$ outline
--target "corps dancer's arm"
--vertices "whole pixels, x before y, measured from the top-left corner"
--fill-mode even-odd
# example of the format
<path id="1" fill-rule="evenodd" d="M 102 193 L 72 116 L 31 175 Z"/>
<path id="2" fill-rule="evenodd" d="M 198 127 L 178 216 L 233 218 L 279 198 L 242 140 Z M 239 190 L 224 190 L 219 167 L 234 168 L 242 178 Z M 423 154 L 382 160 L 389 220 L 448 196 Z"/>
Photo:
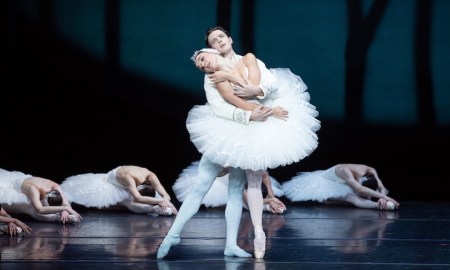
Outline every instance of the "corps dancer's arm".
<path id="1" fill-rule="evenodd" d="M 0 207 L 0 223 L 8 223 L 8 234 L 13 235 L 17 234 L 17 227 L 24 229 L 22 230 L 28 234 L 32 233 L 32 229 L 27 225 L 21 221 L 17 219 L 10 216 L 4 209 Z"/>
<path id="2" fill-rule="evenodd" d="M 262 175 L 262 181 L 265 186 L 266 186 L 267 192 L 267 197 L 263 199 L 263 204 L 269 204 L 271 209 L 272 213 L 283 213 L 286 209 L 286 207 L 283 202 L 276 197 L 273 191 L 272 185 L 269 173 L 266 170 Z"/>
<path id="3" fill-rule="evenodd" d="M 14 222 L 14 218 L 13 218 L 2 208 L 0 208 L 0 223 L 5 223 Z"/>
<path id="4" fill-rule="evenodd" d="M 273 191 L 269 174 L 266 170 L 262 175 L 262 183 L 266 186 L 267 192 L 268 194 L 266 195 L 270 198 L 276 197 L 275 196 L 273 192 Z"/>
<path id="5" fill-rule="evenodd" d="M 164 199 L 168 201 L 171 201 L 171 197 L 170 196 L 167 192 L 163 186 L 155 173 L 151 172 L 147 178 L 150 182 L 153 187 L 162 197 Z"/>
<path id="6" fill-rule="evenodd" d="M 377 190 L 381 193 L 385 195 L 389 194 L 388 193 L 388 191 L 385 187 L 378 175 L 376 170 L 374 168 L 367 166 L 367 172 L 372 173 L 374 176 L 376 180 L 378 185 L 378 189 Z"/>
<path id="7" fill-rule="evenodd" d="M 62 198 L 62 204 L 63 206 L 67 206 L 71 207 L 71 205 L 68 200 L 66 195 L 65 194 L 64 190 L 59 186 L 61 185 L 59 185 L 55 183 L 55 184 L 52 188 L 52 190 L 55 190 L 59 192 Z"/>
<path id="8" fill-rule="evenodd" d="M 154 205 L 159 204 L 159 203 L 164 201 L 164 199 L 162 198 L 158 198 L 147 196 L 142 196 L 138 191 L 136 187 L 136 186 L 132 187 L 128 187 L 128 189 L 130 193 L 136 202 L 145 204 Z"/>
<path id="9" fill-rule="evenodd" d="M 390 201 L 392 201 L 398 208 L 399 204 L 395 199 L 394 199 L 386 195 L 379 192 L 366 187 L 360 184 L 357 179 L 355 179 L 352 173 L 347 170 L 345 170 L 342 177 L 345 182 L 350 186 L 357 195 L 367 197 L 372 197 L 380 199 L 384 199 Z"/>
<path id="10" fill-rule="evenodd" d="M 30 200 L 32 205 L 39 214 L 52 214 L 64 211 L 68 211 L 70 213 L 74 210 L 69 206 L 44 206 L 41 201 L 40 198 L 40 193 L 37 187 L 33 185 L 28 185 L 23 188 L 24 193 L 28 196 Z"/>
<path id="11" fill-rule="evenodd" d="M 151 183 L 152 187 L 163 197 L 161 198 L 152 197 L 148 196 L 142 196 L 137 189 L 134 179 L 129 175 L 125 177 L 127 189 L 128 189 L 134 199 L 135 202 L 138 203 L 150 205 L 160 205 L 164 211 L 167 208 L 171 208 L 175 216 L 178 212 L 176 208 L 170 201 L 170 197 L 168 193 L 167 193 L 154 172 L 150 172 L 150 174 L 147 178 Z"/>
<path id="12" fill-rule="evenodd" d="M 53 182 L 54 184 L 55 185 L 51 188 L 54 190 L 55 190 L 59 192 L 62 199 L 62 206 L 70 207 L 69 208 L 70 210 L 66 211 L 68 210 L 61 211 L 61 221 L 64 223 L 68 221 L 69 217 L 69 215 L 74 215 L 78 217 L 78 220 L 82 220 L 82 218 L 80 214 L 73 209 L 69 201 L 68 200 L 66 195 L 64 191 L 60 186 L 59 184 Z"/>

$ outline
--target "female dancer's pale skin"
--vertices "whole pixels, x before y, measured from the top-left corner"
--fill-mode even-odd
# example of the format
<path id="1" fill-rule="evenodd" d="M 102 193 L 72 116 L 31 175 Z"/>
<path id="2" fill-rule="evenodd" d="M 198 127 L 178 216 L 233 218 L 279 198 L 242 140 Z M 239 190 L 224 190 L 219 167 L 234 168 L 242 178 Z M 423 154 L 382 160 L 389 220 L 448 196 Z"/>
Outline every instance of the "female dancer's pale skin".
<path id="1" fill-rule="evenodd" d="M 374 168 L 363 164 L 338 164 L 335 169 L 336 176 L 342 179 L 354 190 L 356 195 L 350 195 L 343 199 L 344 202 L 347 202 L 361 208 L 378 208 L 382 210 L 387 208 L 387 201 L 394 203 L 396 209 L 400 204 L 394 199 L 388 196 L 387 195 L 387 191 Z M 378 190 L 373 190 L 364 186 L 357 180 L 368 173 L 372 174 L 375 178 L 378 184 Z M 338 202 L 338 198 L 333 200 L 329 200 L 329 203 Z M 369 198 L 377 198 L 379 202 L 374 202 Z"/>
<path id="2" fill-rule="evenodd" d="M 151 205 L 158 205 L 162 208 L 163 212 L 170 208 L 175 215 L 178 213 L 177 208 L 170 202 L 171 198 L 162 185 L 155 173 L 143 167 L 135 166 L 129 165 L 131 166 L 120 166 L 116 174 L 116 178 L 119 183 L 126 187 L 132 196 L 135 202 L 129 202 L 126 206 L 133 209 L 137 209 L 134 211 L 138 211 L 139 207 L 133 207 L 133 203 Z M 144 196 L 139 193 L 137 186 L 142 185 L 148 183 L 163 197 L 161 198 L 157 198 L 148 196 Z"/>
<path id="3" fill-rule="evenodd" d="M 31 177 L 24 179 L 21 185 L 21 190 L 29 199 L 30 203 L 16 203 L 9 205 L 2 205 L 8 213 L 21 213 L 29 215 L 38 221 L 49 222 L 72 223 L 81 221 L 81 215 L 79 214 L 72 208 L 59 184 L 47 179 L 39 177 Z M 48 202 L 55 198 L 56 198 L 57 203 L 53 204 Z"/>
<path id="4" fill-rule="evenodd" d="M 18 219 L 14 218 L 5 211 L 1 205 L 0 206 L 0 223 L 5 223 L 5 226 L 0 227 L 0 231 L 6 234 L 13 236 L 17 235 L 23 232 L 27 234 L 31 234 L 32 230 L 30 227 Z"/>
<path id="5" fill-rule="evenodd" d="M 250 53 L 246 54 L 241 60 L 235 61 L 221 56 L 218 51 L 201 51 L 196 55 L 194 55 L 195 64 L 197 68 L 207 73 L 213 73 L 217 71 L 223 71 L 233 75 L 233 81 L 225 80 L 215 82 L 217 89 L 223 98 L 235 106 L 247 111 L 252 111 L 262 105 L 247 101 L 235 95 L 233 88 L 232 83 L 244 84 L 248 81 L 255 85 L 259 85 L 261 77 L 256 57 Z M 253 171 L 247 170 L 247 198 L 252 221 L 254 226 L 255 238 L 254 242 L 255 246 L 255 258 L 263 258 L 265 251 L 265 235 L 262 226 L 263 199 L 261 189 L 263 170 Z M 279 106 L 272 109 L 272 116 L 285 120 L 288 116 L 288 112 Z M 248 76 L 246 76 L 246 67 L 248 70 Z"/>
<path id="6" fill-rule="evenodd" d="M 346 164 L 338 164 L 328 169 L 315 171 L 308 173 L 300 174 L 292 179 L 283 183 L 282 188 L 286 197 L 290 200 L 295 202 L 312 200 L 327 204 L 352 205 L 359 208 L 386 210 L 396 210 L 400 205 L 396 200 L 389 196 L 387 196 L 388 192 L 374 168 L 363 164 L 354 164 L 348 163 Z M 342 184 L 350 188 L 352 191 L 345 194 L 339 194 L 340 187 L 334 186 L 336 183 L 336 178 L 343 182 Z M 333 191 L 339 191 L 334 194 Z"/>

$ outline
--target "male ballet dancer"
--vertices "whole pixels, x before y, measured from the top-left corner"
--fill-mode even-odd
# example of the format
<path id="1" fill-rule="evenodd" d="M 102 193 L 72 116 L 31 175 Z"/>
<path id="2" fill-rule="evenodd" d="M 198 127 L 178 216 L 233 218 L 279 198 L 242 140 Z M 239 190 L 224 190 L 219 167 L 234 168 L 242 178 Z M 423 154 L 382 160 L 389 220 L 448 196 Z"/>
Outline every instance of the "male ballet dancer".
<path id="1" fill-rule="evenodd" d="M 167 255 L 171 247 L 179 244 L 181 231 L 188 220 L 197 213 L 204 197 L 209 190 L 216 178 L 224 168 L 220 165 L 210 161 L 203 155 L 199 163 L 198 178 L 179 210 L 178 214 L 174 222 L 159 248 L 157 254 L 157 259 L 162 259 Z M 251 254 L 247 253 L 237 245 L 237 238 L 240 221 L 242 213 L 242 196 L 246 180 L 246 174 L 244 170 L 237 168 L 229 168 L 228 200 L 225 211 L 225 215 L 227 226 L 226 246 L 224 252 L 224 256 L 251 257 Z M 209 77 L 205 74 L 204 84 L 207 100 L 213 111 L 217 116 L 233 121 L 239 122 L 243 124 L 247 124 L 251 121 L 265 121 L 273 112 L 270 108 L 259 107 L 252 111 L 245 111 L 235 107 L 223 99 L 213 85 L 214 84 Z M 208 46 L 215 48 L 226 57 L 242 57 L 235 54 L 232 45 L 232 40 L 228 33 L 220 27 L 209 28 L 205 37 Z M 253 97 L 263 98 L 267 96 L 270 90 L 269 85 L 249 85 L 246 87 L 239 87 L 235 89 L 241 97 Z M 225 34 L 225 36 L 221 35 L 221 40 L 216 43 L 220 32 Z M 214 37 L 214 44 L 210 44 Z"/>

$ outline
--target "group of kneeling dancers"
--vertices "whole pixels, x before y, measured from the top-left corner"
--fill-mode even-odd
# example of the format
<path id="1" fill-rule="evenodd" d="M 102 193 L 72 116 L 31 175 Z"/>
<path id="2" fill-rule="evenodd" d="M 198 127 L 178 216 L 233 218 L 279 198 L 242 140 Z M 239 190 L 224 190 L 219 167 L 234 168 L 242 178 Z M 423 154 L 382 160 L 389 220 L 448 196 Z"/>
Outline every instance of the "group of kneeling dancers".
<path id="1" fill-rule="evenodd" d="M 172 187 L 178 201 L 182 202 L 179 210 L 172 204 L 170 196 L 154 173 L 146 168 L 135 166 L 120 166 L 106 173 L 88 173 L 68 177 L 59 184 L 50 180 L 14 171 L 0 170 L 0 195 L 2 231 L 13 235 L 22 232 L 31 233 L 31 228 L 8 214 L 25 213 L 40 221 L 69 223 L 80 222 L 82 218 L 71 206 L 72 202 L 88 207 L 103 208 L 121 204 L 136 213 L 149 213 L 157 215 L 176 215 L 171 227 L 158 249 L 157 258 L 162 260 L 169 252 L 171 247 L 180 243 L 180 234 L 187 221 L 197 213 L 202 204 L 208 207 L 225 206 L 227 232 L 224 256 L 253 257 L 237 245 L 237 236 L 243 207 L 249 210 L 254 230 L 254 258 L 263 258 L 265 254 L 266 238 L 262 223 L 263 210 L 279 215 L 288 209 L 279 198 L 283 196 L 293 202 L 306 201 L 316 201 L 326 203 L 347 203 L 358 207 L 385 210 L 393 210 L 399 207 L 399 203 L 387 195 L 388 191 L 383 184 L 374 168 L 361 164 L 339 164 L 327 169 L 300 173 L 291 179 L 281 183 L 269 175 L 268 170 L 298 162 L 311 154 L 318 146 L 317 132 L 320 128 L 317 109 L 309 103 L 310 99 L 306 86 L 300 77 L 285 68 L 267 69 L 264 63 L 250 53 L 241 56 L 234 53 L 232 37 L 221 27 L 214 27 L 207 30 L 205 40 L 208 47 L 195 52 L 191 58 L 198 69 L 205 72 L 204 87 L 208 103 L 195 106 L 188 114 L 186 125 L 191 140 L 203 157 L 184 169 Z M 263 198 L 262 183 L 267 191 L 267 196 Z"/>

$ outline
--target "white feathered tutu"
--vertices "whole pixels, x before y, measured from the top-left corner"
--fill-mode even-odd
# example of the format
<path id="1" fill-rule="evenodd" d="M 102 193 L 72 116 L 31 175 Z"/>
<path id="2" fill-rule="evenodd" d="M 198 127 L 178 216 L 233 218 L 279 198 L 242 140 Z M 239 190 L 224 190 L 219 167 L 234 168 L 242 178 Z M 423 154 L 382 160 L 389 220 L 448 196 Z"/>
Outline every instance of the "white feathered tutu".
<path id="1" fill-rule="evenodd" d="M 221 177 L 217 177 L 214 182 L 210 189 L 203 199 L 202 204 L 208 207 L 217 207 L 226 206 L 228 199 L 228 191 L 229 173 Z M 179 176 L 172 187 L 178 201 L 183 202 L 189 193 L 197 178 L 198 173 L 199 161 L 191 162 L 191 165 L 185 168 Z M 283 192 L 281 189 L 281 184 L 274 178 L 270 176 L 272 188 L 275 196 L 279 197 L 283 196 Z"/>
<path id="2" fill-rule="evenodd" d="M 17 203 L 29 203 L 28 197 L 21 191 L 21 185 L 24 180 L 28 178 L 32 177 L 32 175 L 25 174 L 21 172 L 17 171 L 8 171 L 0 168 L 0 204 L 7 204 L 9 205 Z"/>
<path id="3" fill-rule="evenodd" d="M 88 207 L 104 208 L 118 203 L 127 199 L 131 199 L 132 197 L 130 193 L 126 190 L 127 189 L 116 182 L 115 177 L 115 169 L 107 174 L 101 173 L 90 173 L 77 175 L 66 178 L 60 185 L 64 191 L 69 201 Z"/>
<path id="4" fill-rule="evenodd" d="M 334 166 L 326 170 L 321 170 L 310 172 L 304 172 L 298 174 L 290 180 L 283 183 L 281 187 L 284 192 L 285 197 L 294 202 L 299 201 L 309 201 L 307 200 L 322 202 L 332 198 L 342 198 L 354 192 L 353 191 L 350 186 L 348 186 L 344 180 L 335 175 L 335 166 Z"/>
<path id="5" fill-rule="evenodd" d="M 312 153 L 318 145 L 318 138 L 316 131 L 320 129 L 320 121 L 316 119 L 318 113 L 315 107 L 309 103 L 310 97 L 306 86 L 300 77 L 292 73 L 289 69 L 278 68 L 270 70 L 276 79 L 272 87 L 275 89 L 270 96 L 262 101 L 263 105 L 271 107 L 280 106 L 289 112 L 289 118 L 285 121 L 271 116 L 265 122 L 252 121 L 247 125 L 218 117 L 214 114 L 209 105 L 197 105 L 189 112 L 186 125 L 192 141 L 198 150 L 212 162 L 228 167 L 256 170 L 274 168 L 291 164 L 299 161 Z"/>

